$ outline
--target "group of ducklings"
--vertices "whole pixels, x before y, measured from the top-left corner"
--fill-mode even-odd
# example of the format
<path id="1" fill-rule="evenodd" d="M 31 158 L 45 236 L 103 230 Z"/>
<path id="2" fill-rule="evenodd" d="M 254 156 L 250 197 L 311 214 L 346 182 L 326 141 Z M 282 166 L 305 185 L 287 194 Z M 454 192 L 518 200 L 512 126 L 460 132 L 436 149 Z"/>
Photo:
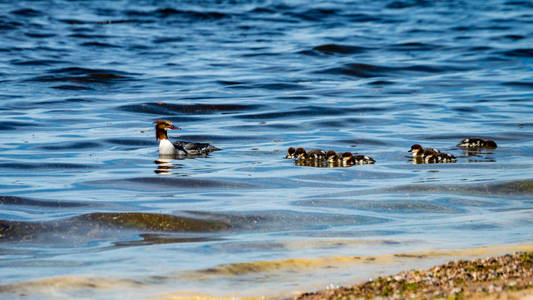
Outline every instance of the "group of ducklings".
<path id="1" fill-rule="evenodd" d="M 286 159 L 295 159 L 296 164 L 304 166 L 325 167 L 349 167 L 355 165 L 370 164 L 374 164 L 375 160 L 369 156 L 352 153 L 351 152 L 337 153 L 332 149 L 326 152 L 320 149 L 314 149 L 307 151 L 303 148 L 298 148 L 290 147 L 287 152 Z M 412 152 L 413 162 L 418 164 L 425 163 L 453 163 L 457 161 L 456 157 L 451 154 L 442 152 L 437 149 L 431 148 L 424 148 L 419 144 L 414 144 L 408 152 Z M 492 140 L 486 140 L 478 138 L 466 138 L 460 142 L 457 146 L 470 151 L 474 150 L 477 151 L 483 149 L 497 149 L 497 144 Z"/>
<path id="2" fill-rule="evenodd" d="M 314 149 L 307 151 L 303 148 L 296 148 L 290 147 L 287 152 L 286 158 L 291 159 L 295 159 L 298 165 L 321 167 L 347 167 L 359 164 L 371 164 L 375 163 L 375 160 L 368 156 L 351 153 L 352 152 L 336 153 L 333 149 L 326 152 L 320 149 Z"/>

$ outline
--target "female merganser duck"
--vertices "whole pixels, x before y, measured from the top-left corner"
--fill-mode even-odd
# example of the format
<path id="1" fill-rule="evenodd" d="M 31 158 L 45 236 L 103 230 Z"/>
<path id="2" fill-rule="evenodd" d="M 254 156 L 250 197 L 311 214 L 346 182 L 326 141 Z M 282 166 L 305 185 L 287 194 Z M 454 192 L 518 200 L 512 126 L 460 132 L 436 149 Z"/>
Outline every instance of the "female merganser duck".
<path id="1" fill-rule="evenodd" d="M 474 149 L 479 149 L 484 148 L 491 149 L 495 149 L 497 148 L 497 144 L 492 140 L 485 140 L 478 138 L 466 138 L 458 144 L 456 145 L 463 148 Z"/>
<path id="2" fill-rule="evenodd" d="M 168 129 L 173 130 L 177 130 L 182 129 L 173 125 L 172 121 L 164 120 L 158 120 L 154 122 L 155 124 L 155 128 L 156 140 L 160 140 L 159 149 L 159 155 L 176 155 L 180 156 L 193 155 L 205 155 L 211 152 L 221 150 L 207 143 L 195 143 L 183 141 L 178 141 L 173 143 L 168 140 L 167 131 Z"/>
<path id="3" fill-rule="evenodd" d="M 456 162 L 456 158 L 452 155 L 447 153 L 443 153 L 436 149 L 429 148 L 425 149 L 420 144 L 414 144 L 408 152 L 412 152 L 413 160 L 421 160 L 426 163 L 447 163 Z"/>

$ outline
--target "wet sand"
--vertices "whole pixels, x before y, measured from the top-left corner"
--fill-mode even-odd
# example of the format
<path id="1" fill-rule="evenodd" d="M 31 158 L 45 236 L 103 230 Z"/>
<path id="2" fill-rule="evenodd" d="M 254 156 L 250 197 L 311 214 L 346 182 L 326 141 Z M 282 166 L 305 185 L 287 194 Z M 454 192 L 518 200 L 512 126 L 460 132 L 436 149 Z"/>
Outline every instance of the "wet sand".
<path id="1" fill-rule="evenodd" d="M 401 272 L 390 276 L 380 277 L 348 287 L 343 287 L 301 294 L 293 299 L 370 299 L 374 298 L 395 299 L 405 299 L 409 298 L 424 299 L 533 299 L 533 252 L 515 252 L 517 253 L 466 261 L 464 260 L 453 261 L 446 264 L 438 265 L 426 270 L 413 270 Z"/>

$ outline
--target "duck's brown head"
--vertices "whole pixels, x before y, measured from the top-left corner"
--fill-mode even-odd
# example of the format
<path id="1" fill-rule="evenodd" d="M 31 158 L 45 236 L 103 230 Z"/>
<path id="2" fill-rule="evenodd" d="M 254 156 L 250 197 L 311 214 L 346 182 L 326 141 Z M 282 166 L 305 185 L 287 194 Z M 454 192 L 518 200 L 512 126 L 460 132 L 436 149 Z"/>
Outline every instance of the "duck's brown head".
<path id="1" fill-rule="evenodd" d="M 156 140 L 161 140 L 168 139 L 167 134 L 167 130 L 180 130 L 181 128 L 174 126 L 172 122 L 168 120 L 157 120 L 153 123 L 157 124 L 155 126 Z"/>

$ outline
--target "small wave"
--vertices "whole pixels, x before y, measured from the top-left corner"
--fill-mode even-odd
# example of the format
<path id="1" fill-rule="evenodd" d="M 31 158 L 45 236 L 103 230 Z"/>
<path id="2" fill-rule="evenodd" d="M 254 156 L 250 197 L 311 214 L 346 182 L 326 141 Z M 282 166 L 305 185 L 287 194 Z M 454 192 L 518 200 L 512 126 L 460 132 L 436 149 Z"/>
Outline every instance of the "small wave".
<path id="1" fill-rule="evenodd" d="M 380 212 L 387 211 L 385 212 L 404 213 L 419 213 L 423 212 L 440 213 L 456 213 L 460 211 L 452 208 L 422 201 L 375 201 L 353 200 L 341 200 L 329 199 L 327 200 L 306 200 L 296 203 L 299 205 L 317 207 L 356 209 Z"/>
<path id="2" fill-rule="evenodd" d="M 13 162 L 8 163 L 0 163 L 0 169 L 26 169 L 33 170 L 56 169 L 88 169 L 97 168 L 97 165 L 80 164 L 70 163 L 31 163 Z"/>
<path id="3" fill-rule="evenodd" d="M 317 46 L 313 48 L 313 50 L 321 53 L 328 54 L 352 54 L 365 52 L 365 51 L 369 50 L 368 48 L 364 47 L 348 45 L 334 44 L 326 44 L 318 46 Z"/>
<path id="4" fill-rule="evenodd" d="M 32 9 L 30 8 L 23 8 L 25 9 L 21 9 L 15 10 L 10 12 L 10 14 L 21 16 L 29 17 L 33 17 L 42 16 L 43 14 L 41 11 Z"/>
<path id="5" fill-rule="evenodd" d="M 121 241 L 114 242 L 113 244 L 118 247 L 141 246 L 162 244 L 189 243 L 207 242 L 214 241 L 219 241 L 223 239 L 215 237 L 203 237 L 185 236 L 173 234 L 149 233 L 144 233 L 139 235 L 142 239 L 141 240 Z"/>
<path id="6" fill-rule="evenodd" d="M 302 213 L 294 211 L 281 210 L 279 211 L 262 211 L 258 213 L 250 212 L 226 214 L 222 214 L 205 212 L 186 211 L 191 214 L 216 219 L 225 220 L 232 225 L 232 229 L 237 230 L 252 230 L 271 231 L 286 230 L 289 228 L 292 230 L 308 230 L 324 228 L 333 226 L 352 225 L 366 225 L 387 222 L 386 218 L 357 215 L 348 215 L 324 213 Z"/>
<path id="7" fill-rule="evenodd" d="M 502 85 L 518 87 L 527 88 L 533 88 L 533 81 L 508 81 L 510 82 L 505 82 L 501 83 Z M 522 101 L 525 99 L 521 99 Z"/>
<path id="8" fill-rule="evenodd" d="M 154 146 L 156 142 L 150 141 L 145 140 L 147 139 L 137 139 L 117 138 L 113 138 L 109 139 L 106 139 L 105 142 L 110 144 L 128 146 Z"/>
<path id="9" fill-rule="evenodd" d="M 432 5 L 433 3 L 432 1 L 422 0 L 404 0 L 400 1 L 393 1 L 386 5 L 386 8 L 393 9 L 401 9 L 415 7 L 427 7 Z"/>
<path id="10" fill-rule="evenodd" d="M 55 86 L 51 86 L 51 88 L 61 90 L 68 90 L 72 91 L 79 90 L 90 90 L 90 88 L 84 86 L 74 85 L 57 85 Z"/>
<path id="11" fill-rule="evenodd" d="M 477 194 L 488 195 L 501 195 L 509 197 L 525 197 L 533 194 L 533 180 L 525 180 L 521 181 L 514 181 L 501 183 L 485 184 L 481 185 L 477 184 L 465 185 L 410 185 L 392 188 L 391 191 L 407 192 L 405 191 L 414 192 L 422 192 L 439 193 L 443 192 L 452 193 Z"/>
<path id="12" fill-rule="evenodd" d="M 395 69 L 376 65 L 366 64 L 347 64 L 341 67 L 335 67 L 322 70 L 315 72 L 321 74 L 344 75 L 365 78 L 369 78 L 388 75 L 386 73 Z"/>
<path id="13" fill-rule="evenodd" d="M 102 145 L 96 142 L 61 142 L 63 143 L 45 144 L 41 145 L 36 148 L 38 149 L 49 150 L 53 151 L 68 150 L 74 150 L 87 149 L 96 148 L 101 146 Z"/>
<path id="14" fill-rule="evenodd" d="M 442 48 L 442 46 L 433 44 L 430 44 L 418 42 L 407 42 L 405 43 L 401 43 L 390 46 L 389 49 L 396 51 L 433 51 Z"/>
<path id="15" fill-rule="evenodd" d="M 280 83 L 264 83 L 253 85 L 253 88 L 257 88 L 269 90 L 301 90 L 303 89 L 301 85 L 297 84 L 289 83 L 282 83 L 278 82 Z"/>
<path id="16" fill-rule="evenodd" d="M 360 138 L 356 139 L 347 139 L 339 140 L 339 142 L 351 145 L 363 145 L 382 146 L 390 146 L 393 144 L 383 141 L 384 140 L 371 139 Z"/>
<path id="17" fill-rule="evenodd" d="M 114 70 L 92 69 L 77 67 L 69 67 L 67 68 L 53 69 L 48 71 L 49 75 L 39 76 L 31 78 L 29 81 L 49 82 L 71 82 L 87 84 L 88 83 L 97 83 L 108 84 L 126 80 L 132 80 L 132 74 Z"/>
<path id="18" fill-rule="evenodd" d="M 154 17 L 161 18 L 166 18 L 177 17 L 190 20 L 217 20 L 231 17 L 231 15 L 226 13 L 219 12 L 213 11 L 203 11 L 183 10 L 172 8 L 161 8 L 149 11 L 130 10 L 125 13 L 130 16 Z"/>
<path id="19" fill-rule="evenodd" d="M 302 11 L 297 11 L 293 10 L 285 12 L 285 15 L 303 20 L 308 21 L 322 21 L 326 18 L 330 18 L 339 15 L 339 11 L 337 9 L 329 8 L 312 8 Z"/>
<path id="20" fill-rule="evenodd" d="M 187 188 L 191 189 L 206 188 L 222 188 L 226 189 L 237 188 L 257 188 L 258 186 L 254 184 L 237 181 L 211 179 L 189 178 L 181 177 L 177 178 L 163 177 L 136 177 L 134 178 L 107 180 L 98 180 L 85 182 L 87 186 L 105 187 L 124 188 L 136 190 L 158 190 L 172 188 Z"/>
<path id="21" fill-rule="evenodd" d="M 299 107 L 294 110 L 288 111 L 280 111 L 250 114 L 238 115 L 234 117 L 244 119 L 281 119 L 293 117 L 314 116 L 338 116 L 347 114 L 352 113 L 360 113 L 377 112 L 387 110 L 387 108 L 365 106 L 353 107 L 333 107 L 335 108 L 324 106 L 307 106 L 303 107 Z"/>
<path id="22" fill-rule="evenodd" d="M 0 30 L 6 30 L 4 31 L 10 30 L 14 30 L 23 25 L 22 23 L 14 21 L 10 21 L 0 20 Z"/>
<path id="23" fill-rule="evenodd" d="M 175 104 L 160 102 L 155 103 L 130 104 L 121 106 L 117 109 L 132 112 L 138 112 L 154 114 L 165 115 L 171 114 L 175 112 L 179 112 L 187 114 L 210 114 L 220 112 L 237 112 L 258 109 L 261 105 L 226 104 Z"/>
<path id="24" fill-rule="evenodd" d="M 42 33 L 30 32 L 26 32 L 28 33 L 23 33 L 27 36 L 33 38 L 41 38 L 45 39 L 55 37 L 56 35 L 57 34 L 49 33 Z"/>
<path id="25" fill-rule="evenodd" d="M 39 200 L 30 198 L 13 196 L 0 196 L 0 204 L 3 205 L 29 206 L 48 207 L 64 208 L 81 207 L 88 206 L 88 204 L 79 202 L 74 202 L 54 200 Z"/>
<path id="26" fill-rule="evenodd" d="M 502 52 L 503 55 L 510 57 L 533 57 L 533 49 L 529 48 L 525 48 L 521 49 L 516 49 Z"/>
<path id="27" fill-rule="evenodd" d="M 110 212 L 103 213 L 97 212 L 59 220 L 35 222 L 20 221 L 0 220 L 0 233 L 2 237 L 2 241 L 11 240 L 31 241 L 33 239 L 40 239 L 39 235 L 51 234 L 58 239 L 70 239 L 74 236 L 81 235 L 86 235 L 88 229 L 99 231 L 103 231 L 106 229 L 128 229 L 133 231 L 154 232 L 218 232 L 230 230 L 230 224 L 212 219 L 206 220 L 162 214 L 129 212 L 117 213 Z M 93 231 L 92 235 L 97 234 Z"/>
<path id="28" fill-rule="evenodd" d="M 14 130 L 19 129 L 22 127 L 31 127 L 36 126 L 38 125 L 32 122 L 26 122 L 6 121 L 0 121 L 0 131 L 5 130 Z"/>
<path id="29" fill-rule="evenodd" d="M 82 45 L 81 46 L 88 47 L 92 47 L 109 48 L 120 48 L 120 46 L 115 45 L 107 43 L 99 42 L 85 42 L 80 44 Z"/>
<path id="30" fill-rule="evenodd" d="M 9 62 L 14 65 L 27 66 L 48 66 L 55 65 L 60 63 L 64 63 L 64 61 L 47 59 L 35 59 L 37 60 L 32 59 L 28 60 L 22 59 L 16 59 Z"/>
<path id="31" fill-rule="evenodd" d="M 75 33 L 77 34 L 72 34 L 68 36 L 70 37 L 82 39 L 104 39 L 109 38 L 112 36 L 97 34 L 93 34 Z"/>

